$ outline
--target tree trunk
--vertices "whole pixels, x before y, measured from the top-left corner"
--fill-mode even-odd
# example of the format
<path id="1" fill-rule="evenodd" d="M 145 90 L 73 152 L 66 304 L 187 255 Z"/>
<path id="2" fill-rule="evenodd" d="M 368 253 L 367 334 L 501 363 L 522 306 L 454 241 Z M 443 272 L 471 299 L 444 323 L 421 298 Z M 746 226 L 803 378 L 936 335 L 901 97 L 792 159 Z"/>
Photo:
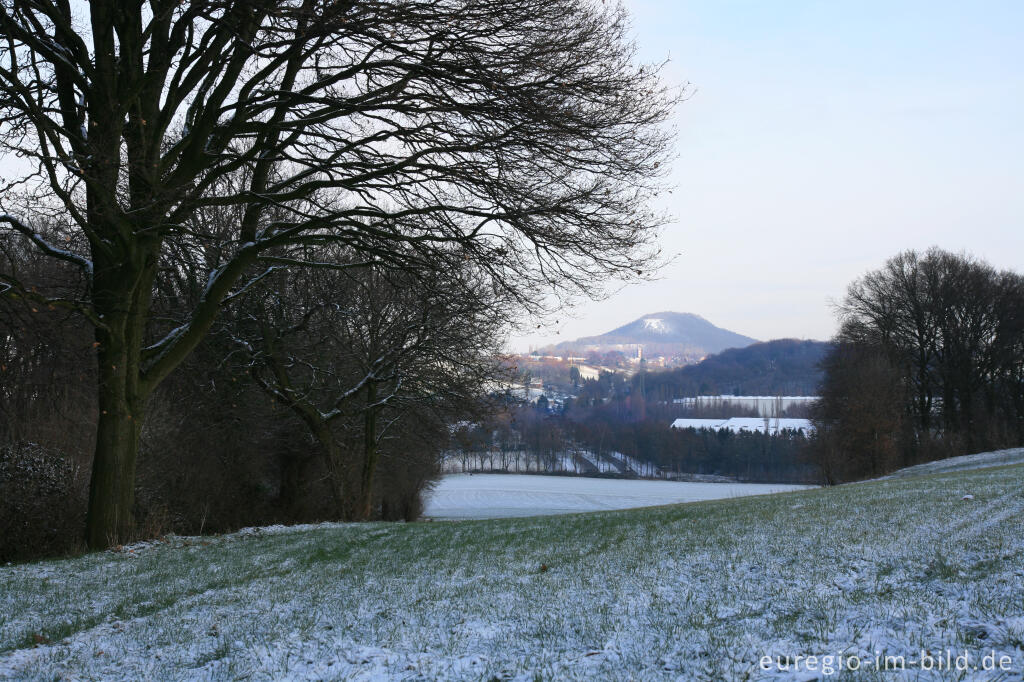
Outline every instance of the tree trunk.
<path id="1" fill-rule="evenodd" d="M 132 537 L 135 471 L 143 414 L 142 404 L 137 396 L 130 396 L 121 377 L 111 377 L 101 381 L 99 401 L 100 411 L 91 479 L 86 529 L 86 539 L 89 549 L 101 549 L 128 541 Z"/>
<path id="2" fill-rule="evenodd" d="M 139 354 L 142 343 L 134 343 L 129 334 L 124 334 L 122 320 L 114 320 L 113 333 L 97 330 L 98 356 L 98 401 L 99 411 L 95 449 L 91 477 L 86 529 L 86 545 L 92 549 L 101 549 L 129 541 L 133 528 L 132 517 L 136 463 L 141 429 L 144 418 L 145 396 L 139 386 Z"/>
<path id="3" fill-rule="evenodd" d="M 310 456 L 303 454 L 289 453 L 282 455 L 280 462 L 280 484 L 278 494 L 279 503 L 288 520 L 294 522 L 302 520 L 307 516 L 304 501 L 309 488 L 308 469 L 310 462 Z"/>
<path id="4" fill-rule="evenodd" d="M 361 485 L 361 493 L 359 509 L 360 520 L 368 520 L 372 517 L 373 483 L 375 470 L 379 456 L 379 451 L 377 445 L 377 430 L 376 426 L 377 408 L 373 406 L 377 398 L 376 385 L 371 381 L 367 387 L 367 407 L 364 419 L 364 458 Z"/>
<path id="5" fill-rule="evenodd" d="M 132 537 L 135 475 L 140 436 L 148 390 L 142 383 L 142 352 L 153 279 L 156 271 L 154 257 L 146 252 L 135 251 L 125 256 L 96 261 L 94 307 L 105 325 L 96 329 L 95 335 L 98 358 L 98 403 L 99 411 L 95 449 L 91 473 L 89 503 L 86 522 L 86 544 L 91 549 L 101 549 L 128 541 Z"/>
<path id="6" fill-rule="evenodd" d="M 345 498 L 345 471 L 342 448 L 335 437 L 330 425 L 325 423 L 320 423 L 312 427 L 316 438 L 321 444 L 326 466 L 328 471 L 330 489 L 336 505 L 338 520 L 344 520 L 351 517 L 348 516 L 350 502 Z"/>

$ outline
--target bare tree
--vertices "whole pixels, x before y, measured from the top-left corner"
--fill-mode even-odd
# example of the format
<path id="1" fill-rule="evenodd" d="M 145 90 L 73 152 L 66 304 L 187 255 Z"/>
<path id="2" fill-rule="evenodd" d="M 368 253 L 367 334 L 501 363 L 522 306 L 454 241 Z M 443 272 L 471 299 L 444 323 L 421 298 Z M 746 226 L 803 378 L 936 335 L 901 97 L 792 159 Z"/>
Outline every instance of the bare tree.
<path id="1" fill-rule="evenodd" d="M 651 268 L 653 229 L 661 220 L 646 208 L 665 164 L 669 138 L 660 126 L 677 96 L 659 86 L 656 67 L 635 65 L 623 8 L 587 0 L 410 0 L 406 1 L 248 0 L 94 0 L 86 8 L 65 0 L 0 0 L 0 147 L 13 162 L 0 195 L 0 225 L 49 257 L 79 267 L 88 282 L 78 298 L 61 301 L 34 283 L 4 272 L 3 294 L 75 308 L 94 325 L 98 359 L 99 414 L 87 526 L 89 546 L 102 547 L 129 536 L 138 440 L 148 395 L 207 335 L 222 306 L 272 269 L 304 264 L 286 247 L 334 242 L 400 265 L 410 253 L 424 263 L 440 250 L 478 263 L 492 271 L 495 282 L 522 293 L 521 303 L 538 305 L 530 287 L 554 284 L 564 293 L 588 293 L 608 276 L 635 276 Z M 217 253 L 217 266 L 205 273 L 203 294 L 170 330 L 151 319 L 157 271 L 196 240 Z M 238 219 L 227 236 L 205 234 L 196 214 L 208 209 L 233 210 Z M 56 239 L 46 237 L 37 226 L 45 215 L 63 226 Z"/>
<path id="2" fill-rule="evenodd" d="M 830 352 L 823 363 L 827 378 L 822 387 L 821 399 L 814 409 L 815 432 L 811 451 L 812 457 L 826 483 L 833 484 L 856 479 L 882 475 L 904 464 L 903 424 L 905 419 L 907 397 L 904 375 L 897 364 L 882 348 L 839 342 Z"/>
<path id="3" fill-rule="evenodd" d="M 384 442 L 402 419 L 429 410 L 437 417 L 459 411 L 465 416 L 482 409 L 485 390 L 505 375 L 499 354 L 501 335 L 506 328 L 507 308 L 468 263 L 461 262 L 442 272 L 390 271 L 371 264 L 342 270 L 306 269 L 282 273 L 244 305 L 242 317 L 231 329 L 245 353 L 252 374 L 265 391 L 300 416 L 321 446 L 332 481 L 339 515 L 366 519 L 372 515 L 376 473 Z M 358 433 L 357 454 L 345 445 Z M 346 490 L 354 479 L 354 491 Z"/>
<path id="4" fill-rule="evenodd" d="M 824 393 L 834 398 L 823 400 L 819 416 L 852 434 L 865 411 L 874 413 L 873 423 L 890 423 L 890 434 L 912 458 L 927 458 L 1024 442 L 1019 380 L 1024 359 L 1019 351 L 1024 340 L 1024 277 L 1011 271 L 999 272 L 983 261 L 933 248 L 921 254 L 909 250 L 889 260 L 884 266 L 853 282 L 839 310 L 842 325 L 837 338 L 838 346 L 826 363 Z M 891 397 L 894 391 L 903 396 L 901 410 L 912 426 L 906 434 L 894 432 L 902 419 L 883 419 L 878 411 L 881 406 L 893 411 Z M 875 381 L 874 396 L 866 384 Z"/>

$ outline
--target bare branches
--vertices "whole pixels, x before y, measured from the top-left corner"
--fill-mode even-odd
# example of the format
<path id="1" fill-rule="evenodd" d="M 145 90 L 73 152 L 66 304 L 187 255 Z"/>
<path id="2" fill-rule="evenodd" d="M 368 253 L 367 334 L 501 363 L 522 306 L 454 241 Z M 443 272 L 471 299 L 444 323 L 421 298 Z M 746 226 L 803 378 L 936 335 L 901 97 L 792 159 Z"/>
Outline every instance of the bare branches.
<path id="1" fill-rule="evenodd" d="M 909 251 L 891 258 L 884 266 L 853 282 L 839 310 L 842 325 L 838 340 L 854 349 L 844 351 L 850 359 L 876 354 L 896 366 L 901 386 L 888 388 L 889 392 L 906 391 L 907 397 L 903 409 L 910 418 L 915 441 L 903 444 L 915 454 L 923 452 L 933 438 L 959 443 L 968 450 L 1016 442 L 1024 436 L 1020 426 L 1024 408 L 1019 380 L 1022 364 L 1020 352 L 1024 338 L 1021 312 L 1024 308 L 1024 281 L 1018 273 L 999 272 L 985 263 L 963 254 L 954 254 L 934 248 L 924 253 Z M 836 376 L 850 369 L 842 367 L 843 355 L 837 354 Z"/>
<path id="2" fill-rule="evenodd" d="M 502 371 L 496 352 L 508 320 L 504 311 L 510 301 L 496 297 L 483 273 L 462 259 L 443 271 L 405 269 L 399 272 L 378 263 L 360 264 L 356 255 L 319 247 L 304 254 L 311 261 L 349 266 L 276 271 L 244 300 L 224 329 L 240 350 L 244 365 L 266 393 L 301 418 L 317 441 L 339 490 L 343 484 L 342 472 L 357 468 L 363 472 L 355 491 L 359 499 L 357 518 L 369 517 L 375 467 L 382 453 L 387 451 L 387 435 L 414 414 L 419 422 L 429 413 L 437 420 L 460 410 L 475 412 L 489 383 Z M 359 447 L 344 444 L 359 435 Z"/>
<path id="3" fill-rule="evenodd" d="M 44 254 L 57 259 L 72 263 L 82 268 L 91 276 L 93 267 L 92 263 L 89 259 L 67 250 L 55 246 L 49 243 L 36 231 L 15 217 L 8 214 L 0 214 L 0 223 L 6 223 L 16 231 L 24 236 Z"/>
<path id="4" fill-rule="evenodd" d="M 474 241 L 481 234 L 464 220 L 488 219 L 496 235 L 520 235 L 534 247 L 518 255 L 545 258 L 554 277 L 546 285 L 591 287 L 580 268 L 629 274 L 649 266 L 649 253 L 639 251 L 658 219 L 643 208 L 664 163 L 668 138 L 658 127 L 675 97 L 658 86 L 654 70 L 633 67 L 622 12 L 566 0 L 555 3 L 370 2 L 329 6 L 307 3 L 243 6 L 201 2 L 150 17 L 113 19 L 105 3 L 93 3 L 92 30 L 87 39 L 70 32 L 70 18 L 49 1 L 4 8 L 3 21 L 10 27 L 5 92 L 14 116 L 20 110 L 46 148 L 18 145 L 47 167 L 51 183 L 67 186 L 59 175 L 68 172 L 91 185 L 105 212 L 148 217 L 167 236 L 174 236 L 197 206 L 248 204 L 236 238 L 250 242 L 262 206 L 288 206 L 290 211 L 319 214 L 318 229 L 346 240 L 354 223 L 386 235 L 410 216 L 425 216 L 423 239 Z M 46 73 L 57 79 L 59 69 L 68 69 L 66 92 L 47 104 Z M 216 192 L 221 179 L 244 168 L 249 180 L 234 193 Z M 16 75 L 25 64 L 41 64 L 38 96 Z M 116 33 L 127 56 L 118 71 L 103 51 Z M 41 45 L 38 28 L 52 27 L 54 40 Z M 94 230 L 93 219 L 83 213 L 77 218 Z M 74 141 L 66 153 L 61 137 Z M 133 20 L 142 32 L 132 38 Z"/>

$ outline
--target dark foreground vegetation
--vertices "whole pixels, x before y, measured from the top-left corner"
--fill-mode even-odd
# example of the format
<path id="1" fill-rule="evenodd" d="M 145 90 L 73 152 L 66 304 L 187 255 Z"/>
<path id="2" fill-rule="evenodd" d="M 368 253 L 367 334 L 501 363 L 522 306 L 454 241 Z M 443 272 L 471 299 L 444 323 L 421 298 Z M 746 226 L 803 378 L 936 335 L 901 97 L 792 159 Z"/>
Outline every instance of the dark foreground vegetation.
<path id="1" fill-rule="evenodd" d="M 434 473 L 452 411 L 473 407 L 493 372 L 497 333 L 562 297 L 596 294 L 604 281 L 646 278 L 659 265 L 655 236 L 663 218 L 649 209 L 649 199 L 662 189 L 672 140 L 663 123 L 682 94 L 661 86 L 658 67 L 637 63 L 623 7 L 589 0 L 348 2 L 296 1 L 91 2 L 0 0 L 0 148 L 6 171 L 0 187 L 0 452 L 0 558 L 63 551 L 83 541 L 97 550 L 165 530 L 214 530 L 275 520 L 413 518 L 420 489 Z"/>
<path id="2" fill-rule="evenodd" d="M 480 386 L 500 373 L 493 310 L 476 295 L 441 295 L 421 279 L 417 288 L 371 268 L 353 268 L 340 273 L 315 271 L 317 282 L 275 281 L 272 289 L 255 292 L 226 316 L 193 355 L 155 391 L 148 404 L 150 415 L 142 432 L 133 514 L 136 538 L 167 533 L 220 532 L 246 525 L 335 519 L 415 519 L 420 514 L 420 494 L 434 476 L 451 420 L 480 414 L 487 406 Z M 87 508 L 89 472 L 96 425 L 95 354 L 86 328 L 65 312 L 0 302 L 0 324 L 5 336 L 0 435 L 0 558 L 69 551 L 81 544 Z M 254 309 L 271 322 L 258 323 Z M 344 310 L 327 302 L 345 300 Z"/>

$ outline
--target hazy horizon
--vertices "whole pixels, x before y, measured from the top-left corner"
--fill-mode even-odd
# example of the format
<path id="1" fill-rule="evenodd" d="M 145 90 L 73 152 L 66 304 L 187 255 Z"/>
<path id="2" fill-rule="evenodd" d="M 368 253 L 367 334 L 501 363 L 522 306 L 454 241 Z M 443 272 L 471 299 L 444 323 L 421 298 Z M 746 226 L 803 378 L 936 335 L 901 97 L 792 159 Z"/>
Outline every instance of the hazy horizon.
<path id="1" fill-rule="evenodd" d="M 902 250 L 935 247 L 976 255 L 999 268 L 1024 269 L 1024 136 L 1018 124 L 1024 113 L 1024 45 L 1017 34 L 1024 20 L 1024 5 L 1015 3 L 855 3 L 794 2 L 771 6 L 755 2 L 687 3 L 628 0 L 640 56 L 645 61 L 671 60 L 663 73 L 670 84 L 690 83 L 691 96 L 676 112 L 678 158 L 671 177 L 676 189 L 661 206 L 674 217 L 660 240 L 666 255 L 678 254 L 659 281 L 628 286 L 603 302 L 586 302 L 547 329 L 510 338 L 512 351 L 603 333 L 644 315 L 667 310 L 700 314 L 717 326 L 762 340 L 786 337 L 827 340 L 836 328 L 829 300 L 840 300 L 849 282 Z"/>

